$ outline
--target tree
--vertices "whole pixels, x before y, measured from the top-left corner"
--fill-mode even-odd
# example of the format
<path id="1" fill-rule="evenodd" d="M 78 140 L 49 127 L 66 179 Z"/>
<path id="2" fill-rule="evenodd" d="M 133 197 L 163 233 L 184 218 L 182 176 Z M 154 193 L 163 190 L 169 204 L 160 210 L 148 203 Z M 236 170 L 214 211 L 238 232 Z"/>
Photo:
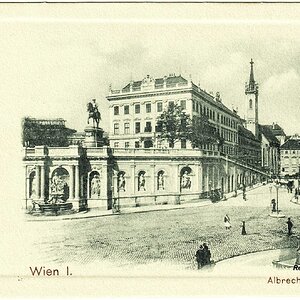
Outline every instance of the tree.
<path id="1" fill-rule="evenodd" d="M 193 117 L 192 124 L 192 129 L 189 136 L 189 139 L 191 143 L 193 148 L 201 148 L 203 145 L 208 144 L 216 144 L 220 147 L 224 141 L 219 135 L 216 131 L 216 129 L 209 121 L 208 117 L 204 115 L 200 115 L 202 116 Z"/>
<path id="2" fill-rule="evenodd" d="M 43 145 L 55 147 L 58 147 L 69 146 L 68 137 L 77 131 L 72 129 L 67 128 L 63 125 L 55 124 L 43 124 L 39 123 L 28 117 L 25 117 L 22 124 L 23 130 L 22 138 L 23 146 L 27 146 L 31 147 Z"/>
<path id="3" fill-rule="evenodd" d="M 188 140 L 190 135 L 191 129 L 191 120 L 189 116 L 182 109 L 179 105 L 169 105 L 167 110 L 164 111 L 157 119 L 156 127 L 157 137 L 162 140 L 164 140 L 168 142 L 171 148 L 174 148 L 175 143 L 182 140 Z"/>

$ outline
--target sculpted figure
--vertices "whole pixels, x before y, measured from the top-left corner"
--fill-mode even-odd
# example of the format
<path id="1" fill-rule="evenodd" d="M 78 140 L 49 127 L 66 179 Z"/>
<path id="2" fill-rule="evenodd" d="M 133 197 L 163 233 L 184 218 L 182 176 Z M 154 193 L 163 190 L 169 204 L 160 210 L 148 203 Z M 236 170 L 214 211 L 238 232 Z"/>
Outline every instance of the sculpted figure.
<path id="1" fill-rule="evenodd" d="M 139 189 L 141 192 L 141 190 L 145 191 L 145 178 L 143 172 L 141 175 L 140 173 L 139 180 Z"/>
<path id="2" fill-rule="evenodd" d="M 126 184 L 124 174 L 123 172 L 121 175 L 120 173 L 118 180 L 118 184 L 119 190 L 121 190 L 125 191 L 125 182 Z"/>
<path id="3" fill-rule="evenodd" d="M 91 196 L 95 196 L 98 197 L 100 196 L 101 188 L 101 182 L 99 176 L 100 175 L 94 175 L 93 179 L 91 181 Z"/>
<path id="4" fill-rule="evenodd" d="M 88 116 L 87 122 L 89 125 L 89 119 L 92 118 L 93 120 L 93 124 L 95 127 L 95 122 L 98 129 L 99 125 L 99 121 L 101 120 L 101 115 L 99 111 L 98 106 L 96 102 L 96 99 L 92 99 L 92 101 L 87 104 L 87 108 Z"/>
<path id="5" fill-rule="evenodd" d="M 191 183 L 190 176 L 189 176 L 187 171 L 186 170 L 182 176 L 182 180 L 181 185 L 182 188 L 189 188 L 191 187 Z"/>
<path id="6" fill-rule="evenodd" d="M 164 188 L 164 177 L 163 173 L 160 173 L 158 176 L 158 190 L 163 190 Z"/>

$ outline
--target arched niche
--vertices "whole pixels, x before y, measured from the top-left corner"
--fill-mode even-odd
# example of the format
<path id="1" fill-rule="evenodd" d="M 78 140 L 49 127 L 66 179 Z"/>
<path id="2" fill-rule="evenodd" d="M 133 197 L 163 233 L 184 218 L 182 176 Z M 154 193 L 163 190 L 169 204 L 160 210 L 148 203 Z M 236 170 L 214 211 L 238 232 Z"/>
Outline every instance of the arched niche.
<path id="1" fill-rule="evenodd" d="M 192 179 L 191 181 L 192 169 L 190 167 L 186 166 L 187 167 L 183 167 L 180 172 L 180 186 L 181 190 L 190 190 L 192 186 Z"/>
<path id="2" fill-rule="evenodd" d="M 68 171 L 64 168 L 63 167 L 59 167 L 55 169 L 54 169 L 51 175 L 50 184 L 50 195 L 51 197 L 56 196 L 60 196 L 62 200 L 66 200 L 69 199 L 69 193 L 70 195 L 69 186 L 70 176 Z"/>
<path id="3" fill-rule="evenodd" d="M 95 199 L 99 199 L 101 194 L 101 179 L 100 174 L 98 171 L 94 170 L 89 173 L 89 198 Z"/>
<path id="4" fill-rule="evenodd" d="M 29 177 L 29 198 L 34 198 L 36 195 L 36 170 L 35 172 L 34 170 L 30 172 Z"/>

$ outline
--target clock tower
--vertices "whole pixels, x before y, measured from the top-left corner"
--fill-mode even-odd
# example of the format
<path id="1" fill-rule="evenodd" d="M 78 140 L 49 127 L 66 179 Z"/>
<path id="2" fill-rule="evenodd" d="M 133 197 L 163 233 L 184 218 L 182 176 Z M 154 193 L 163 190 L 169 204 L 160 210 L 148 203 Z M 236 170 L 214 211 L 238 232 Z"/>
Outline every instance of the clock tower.
<path id="1" fill-rule="evenodd" d="M 253 64 L 254 64 L 253 60 L 251 58 L 250 65 L 251 65 L 249 82 L 246 82 L 245 86 L 246 104 L 246 128 L 252 132 L 255 136 L 256 137 L 258 137 L 258 85 L 255 81 L 254 76 Z"/>

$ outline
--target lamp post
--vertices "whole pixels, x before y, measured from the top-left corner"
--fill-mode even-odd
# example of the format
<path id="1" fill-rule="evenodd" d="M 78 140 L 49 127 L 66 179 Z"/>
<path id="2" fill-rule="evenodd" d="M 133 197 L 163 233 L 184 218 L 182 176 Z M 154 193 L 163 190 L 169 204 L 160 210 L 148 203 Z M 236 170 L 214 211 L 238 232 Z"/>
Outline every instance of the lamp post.
<path id="1" fill-rule="evenodd" d="M 209 181 L 209 198 L 211 198 L 212 194 L 212 181 Z"/>
<path id="2" fill-rule="evenodd" d="M 279 193 L 278 191 L 280 187 L 279 181 L 277 179 L 275 183 L 276 193 L 276 214 L 272 213 L 269 215 L 272 217 L 281 218 L 285 217 L 285 215 L 281 213 L 279 213 Z"/>
<path id="3" fill-rule="evenodd" d="M 276 206 L 277 216 L 279 212 L 278 205 L 278 191 L 280 186 L 278 180 L 277 180 L 275 185 L 276 189 Z"/>

